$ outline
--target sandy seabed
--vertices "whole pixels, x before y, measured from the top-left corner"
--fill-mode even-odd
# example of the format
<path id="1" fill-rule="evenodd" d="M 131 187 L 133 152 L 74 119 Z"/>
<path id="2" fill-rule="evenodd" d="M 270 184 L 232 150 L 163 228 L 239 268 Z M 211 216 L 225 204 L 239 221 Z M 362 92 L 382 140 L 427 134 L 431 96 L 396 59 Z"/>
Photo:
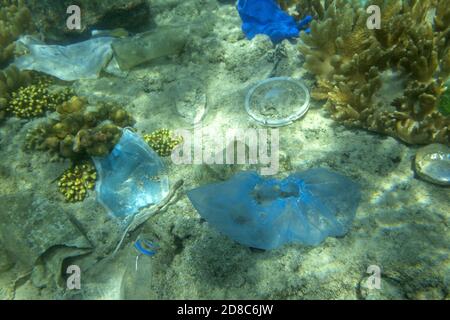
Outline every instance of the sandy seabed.
<path id="1" fill-rule="evenodd" d="M 0 299 L 118 299 L 122 298 L 173 299 L 449 299 L 450 277 L 449 246 L 450 190 L 415 179 L 411 164 L 417 148 L 406 145 L 392 138 L 356 129 L 346 128 L 333 121 L 322 107 L 314 102 L 305 117 L 288 126 L 280 128 L 280 177 L 314 167 L 324 167 L 348 176 L 361 185 L 362 199 L 352 227 L 345 237 L 329 238 L 317 246 L 288 245 L 273 251 L 253 250 L 238 244 L 217 232 L 200 218 L 184 193 L 165 211 L 150 218 L 145 225 L 127 237 L 123 247 L 114 258 L 110 255 L 121 235 L 120 227 L 95 200 L 93 191 L 83 203 L 66 204 L 53 181 L 69 166 L 69 162 L 51 162 L 48 154 L 22 151 L 26 131 L 43 119 L 29 122 L 13 118 L 2 124 L 0 132 Z M 303 60 L 294 43 L 286 41 L 276 48 L 264 35 L 249 41 L 245 39 L 240 29 L 240 18 L 231 2 L 211 0 L 175 1 L 150 1 L 156 25 L 167 25 L 175 21 L 188 24 L 193 18 L 208 14 L 216 23 L 207 36 L 193 36 L 181 55 L 158 60 L 135 69 L 125 78 L 105 76 L 97 80 L 76 81 L 72 86 L 78 94 L 87 96 L 91 102 L 106 100 L 122 103 L 135 118 L 138 133 L 148 133 L 161 128 L 188 129 L 189 125 L 177 113 L 173 92 L 173 84 L 194 77 L 204 84 L 208 108 L 203 127 L 218 133 L 234 128 L 261 128 L 250 120 L 244 108 L 245 93 L 258 81 L 273 76 L 302 77 L 309 86 L 313 83 L 302 67 Z M 225 177 L 237 168 L 202 165 L 174 165 L 168 157 L 167 162 L 171 184 L 183 178 L 185 190 Z M 141 256 L 136 264 L 136 253 L 131 243 L 140 233 L 158 241 L 161 248 L 153 258 Z M 81 290 L 66 290 L 65 269 L 74 263 L 82 270 Z M 381 290 L 369 290 L 367 270 L 372 264 L 381 268 Z M 72 222 L 78 220 L 82 230 Z"/>

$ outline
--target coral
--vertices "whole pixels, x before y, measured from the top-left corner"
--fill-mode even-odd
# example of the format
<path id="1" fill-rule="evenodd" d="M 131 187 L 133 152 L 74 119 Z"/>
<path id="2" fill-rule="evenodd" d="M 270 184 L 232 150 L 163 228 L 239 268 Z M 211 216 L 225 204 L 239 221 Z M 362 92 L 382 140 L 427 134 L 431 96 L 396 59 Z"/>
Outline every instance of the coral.
<path id="1" fill-rule="evenodd" d="M 75 159 L 87 156 L 104 156 L 108 154 L 119 140 L 121 136 L 121 127 L 132 126 L 134 122 L 133 118 L 121 107 L 113 104 L 103 103 L 96 106 L 89 106 L 86 100 L 80 97 L 74 96 L 68 101 L 57 107 L 56 110 L 59 116 L 59 120 L 50 120 L 29 131 L 26 138 L 25 149 L 32 150 L 46 150 L 65 158 L 70 158 Z"/>
<path id="2" fill-rule="evenodd" d="M 174 137 L 171 131 L 167 129 L 160 129 L 150 134 L 144 135 L 144 139 L 154 151 L 156 151 L 159 155 L 163 157 L 170 156 L 172 152 L 176 146 L 183 142 L 182 137 Z"/>
<path id="3" fill-rule="evenodd" d="M 441 96 L 439 100 L 439 110 L 442 114 L 446 116 L 450 116 L 450 81 L 447 85 L 447 89 L 446 90 Z"/>
<path id="4" fill-rule="evenodd" d="M 37 83 L 25 87 L 21 87 L 18 91 L 12 93 L 11 96 L 8 107 L 6 109 L 7 111 L 20 118 L 30 118 L 42 116 L 47 111 L 54 111 L 58 105 L 66 101 L 73 96 L 73 92 L 69 87 L 54 93 L 49 92 L 50 80 L 42 78 Z"/>
<path id="5" fill-rule="evenodd" d="M 89 162 L 85 163 L 79 164 L 65 171 L 59 179 L 58 184 L 59 191 L 63 194 L 67 202 L 76 202 L 83 201 L 85 198 L 88 190 L 92 190 L 95 186 L 97 176 L 95 168 L 93 164 Z"/>
<path id="6" fill-rule="evenodd" d="M 282 9 L 288 12 L 292 15 L 298 20 L 300 20 L 302 16 L 311 15 L 315 19 L 323 19 L 326 10 L 329 6 L 330 0 L 326 0 L 323 5 L 320 0 L 278 0 L 277 2 L 279 3 Z"/>
<path id="7" fill-rule="evenodd" d="M 6 117 L 6 111 L 12 92 L 23 86 L 29 85 L 32 81 L 32 77 L 30 72 L 26 71 L 19 71 L 15 66 L 11 66 L 3 70 L 0 70 L 0 121 Z"/>
<path id="8" fill-rule="evenodd" d="M 23 33 L 33 30 L 32 19 L 30 10 L 25 5 L 23 0 L 0 0 L 0 66 L 5 65 L 10 62 L 14 55 L 15 46 L 14 41 Z"/>
<path id="9" fill-rule="evenodd" d="M 368 15 L 356 0 L 352 1 L 334 0 L 328 2 L 321 8 L 324 13 L 321 20 L 311 23 L 311 33 L 301 35 L 304 44 L 300 44 L 300 50 L 305 57 L 304 67 L 316 76 L 317 82 L 312 95 L 315 99 L 327 99 L 325 106 L 331 113 L 333 118 L 349 126 L 361 127 L 373 131 L 390 135 L 411 144 L 426 144 L 434 142 L 449 143 L 450 135 L 450 120 L 439 111 L 438 105 L 441 95 L 445 92 L 444 83 L 450 74 L 450 27 L 448 23 L 450 15 L 450 7 L 442 0 L 419 1 L 415 0 L 395 1 L 374 0 L 370 4 L 379 5 L 383 14 L 381 30 L 369 30 L 366 25 Z"/>

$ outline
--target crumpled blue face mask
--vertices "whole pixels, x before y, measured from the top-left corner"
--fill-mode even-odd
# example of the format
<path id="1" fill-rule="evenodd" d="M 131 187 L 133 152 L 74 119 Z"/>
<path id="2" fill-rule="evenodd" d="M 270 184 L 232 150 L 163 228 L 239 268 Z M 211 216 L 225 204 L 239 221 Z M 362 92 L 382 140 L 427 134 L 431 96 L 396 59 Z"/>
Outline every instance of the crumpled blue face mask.
<path id="1" fill-rule="evenodd" d="M 261 249 L 274 249 L 288 243 L 297 243 L 307 245 L 317 245 L 329 236 L 342 236 L 348 232 L 354 218 L 360 199 L 360 189 L 358 185 L 346 177 L 322 168 L 318 168 L 292 174 L 288 177 L 282 180 L 261 177 L 255 172 L 240 172 L 228 181 L 207 185 L 188 191 L 187 195 L 199 214 L 212 226 L 232 239 L 246 246 Z"/>
<path id="2" fill-rule="evenodd" d="M 301 31 L 309 32 L 308 25 L 312 20 L 312 16 L 306 16 L 302 21 L 298 22 L 291 16 L 282 10 L 278 4 L 273 0 L 239 0 L 237 3 L 237 9 L 243 22 L 242 29 L 248 39 L 251 39 L 258 34 L 264 34 L 269 36 L 273 43 L 278 43 L 285 39 L 288 39 L 298 37 Z"/>

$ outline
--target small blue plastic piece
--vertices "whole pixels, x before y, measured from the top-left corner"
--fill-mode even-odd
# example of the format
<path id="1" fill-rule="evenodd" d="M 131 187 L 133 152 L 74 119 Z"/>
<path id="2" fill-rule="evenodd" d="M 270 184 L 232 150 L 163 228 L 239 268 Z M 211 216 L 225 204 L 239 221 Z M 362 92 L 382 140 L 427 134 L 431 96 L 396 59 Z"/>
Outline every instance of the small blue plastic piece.
<path id="1" fill-rule="evenodd" d="M 312 20 L 312 16 L 308 16 L 299 22 L 296 22 L 294 18 L 282 10 L 278 4 L 273 0 L 238 0 L 237 5 L 237 9 L 243 22 L 242 29 L 246 36 L 249 40 L 253 39 L 257 34 L 265 34 L 269 36 L 273 43 L 278 43 L 285 39 L 298 37 L 301 30 L 305 29 L 305 32 L 309 32 L 308 25 Z"/>
<path id="2" fill-rule="evenodd" d="M 285 179 L 263 178 L 255 172 L 240 172 L 228 181 L 202 186 L 187 192 L 188 196 L 193 205 L 202 217 L 211 225 L 232 239 L 246 246 L 261 249 L 272 249 L 277 248 L 287 243 L 298 243 L 306 245 L 317 245 L 329 236 L 339 237 L 347 233 L 353 221 L 360 199 L 360 189 L 358 185 L 346 177 L 319 167 L 291 175 Z"/>
<path id="3" fill-rule="evenodd" d="M 147 240 L 143 239 L 138 239 L 135 243 L 134 245 L 138 252 L 148 256 L 154 256 L 159 248 L 160 247 Z"/>
<path id="4" fill-rule="evenodd" d="M 169 189 L 168 179 L 164 165 L 159 157 L 140 136 L 128 129 L 124 129 L 121 138 L 109 155 L 105 157 L 95 157 L 93 158 L 99 177 L 96 187 L 97 199 L 113 216 L 121 219 L 124 223 L 128 223 L 131 219 L 141 208 L 159 203 L 168 193 Z"/>

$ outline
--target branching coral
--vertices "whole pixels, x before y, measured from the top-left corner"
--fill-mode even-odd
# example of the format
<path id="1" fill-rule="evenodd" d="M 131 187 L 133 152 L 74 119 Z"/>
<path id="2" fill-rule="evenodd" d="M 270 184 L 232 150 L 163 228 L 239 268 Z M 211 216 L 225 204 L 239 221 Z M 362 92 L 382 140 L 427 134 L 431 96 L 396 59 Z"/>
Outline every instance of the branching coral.
<path id="1" fill-rule="evenodd" d="M 10 98 L 12 93 L 21 87 L 30 84 L 32 81 L 32 77 L 30 72 L 26 71 L 19 71 L 15 66 L 11 66 L 3 70 L 0 70 L 0 121 L 6 117 L 6 113 Z"/>
<path id="2" fill-rule="evenodd" d="M 148 143 L 150 147 L 154 150 L 161 156 L 165 157 L 170 156 L 175 147 L 183 142 L 182 137 L 174 137 L 171 131 L 167 129 L 161 129 L 149 134 L 144 136 L 144 140 Z"/>
<path id="3" fill-rule="evenodd" d="M 369 16 L 357 1 L 332 0 L 327 2 L 327 7 L 322 7 L 324 14 L 321 21 L 314 21 L 311 25 L 311 35 L 303 34 L 300 50 L 305 56 L 305 69 L 316 75 L 317 85 L 313 92 L 313 98 L 327 100 L 326 107 L 335 119 L 348 125 L 366 128 L 370 130 L 391 135 L 411 144 L 425 144 L 433 142 L 449 143 L 450 133 L 450 119 L 438 111 L 438 102 L 444 91 L 444 81 L 450 76 L 450 26 L 448 22 L 450 18 L 450 6 L 444 4 L 445 0 L 394 0 L 390 1 L 376 0 L 370 2 L 380 7 L 382 14 L 382 30 L 369 30 L 365 24 Z"/>
<path id="4" fill-rule="evenodd" d="M 439 110 L 442 114 L 446 116 L 450 116 L 450 80 L 448 84 L 446 84 L 447 88 L 445 92 L 440 96 L 439 103 Z"/>
<path id="5" fill-rule="evenodd" d="M 87 163 L 79 164 L 65 171 L 59 179 L 58 184 L 59 191 L 63 194 L 67 202 L 76 202 L 83 201 L 85 198 L 88 190 L 92 190 L 94 188 L 97 177 L 95 168 L 92 163 L 88 162 Z"/>
<path id="6" fill-rule="evenodd" d="M 10 61 L 13 58 L 15 47 L 14 41 L 23 33 L 33 29 L 31 13 L 25 5 L 23 0 L 0 0 L 0 66 L 4 65 Z"/>
<path id="7" fill-rule="evenodd" d="M 88 106 L 86 100 L 76 96 L 56 108 L 59 115 L 59 120 L 50 120 L 31 130 L 27 135 L 25 149 L 47 150 L 65 158 L 82 158 L 86 156 L 103 156 L 108 154 L 119 140 L 121 136 L 121 127 L 131 126 L 135 123 L 130 115 L 122 108 L 113 104 L 104 103 L 96 106 Z"/>
<path id="8" fill-rule="evenodd" d="M 327 0 L 323 2 L 323 4 L 321 0 L 278 0 L 277 2 L 279 3 L 282 9 L 288 12 L 292 15 L 297 19 L 301 19 L 301 17 L 307 15 L 311 15 L 315 19 L 321 19 L 324 17 L 325 11 L 329 6 L 331 1 Z"/>

